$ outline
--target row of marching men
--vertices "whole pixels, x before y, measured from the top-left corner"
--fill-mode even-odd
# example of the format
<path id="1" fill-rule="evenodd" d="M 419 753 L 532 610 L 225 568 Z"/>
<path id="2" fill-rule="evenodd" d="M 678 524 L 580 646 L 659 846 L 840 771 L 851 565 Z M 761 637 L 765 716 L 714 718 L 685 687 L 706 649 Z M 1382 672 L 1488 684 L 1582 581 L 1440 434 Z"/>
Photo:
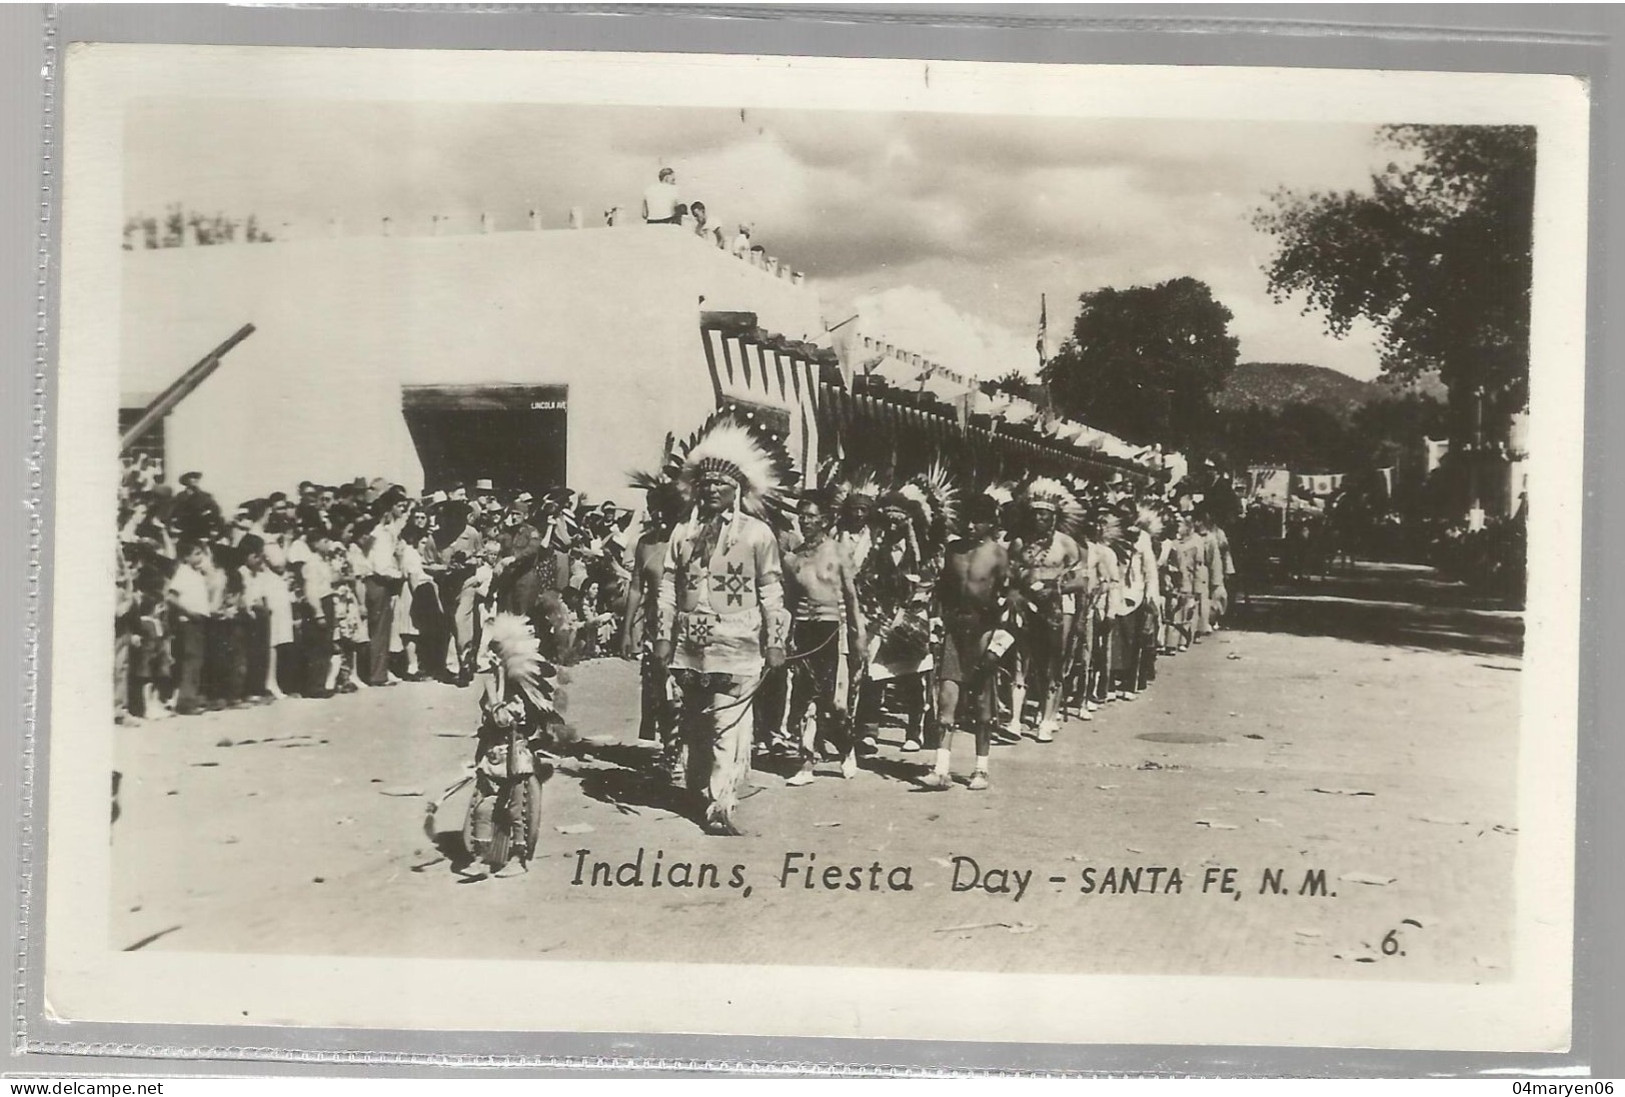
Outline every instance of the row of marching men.
<path id="1" fill-rule="evenodd" d="M 1072 715 L 1088 721 L 1105 703 L 1132 700 L 1155 679 L 1157 658 L 1182 651 L 1218 626 L 1227 603 L 1226 576 L 1234 572 L 1223 531 L 1188 500 L 1168 500 L 1162 490 L 1044 478 L 976 487 L 959 483 L 941 467 L 891 482 L 871 472 L 825 466 L 816 489 L 798 490 L 792 462 L 773 436 L 746 419 L 720 411 L 689 439 L 672 445 L 661 468 L 633 479 L 646 493 L 646 524 L 634 549 L 623 631 L 626 654 L 642 659 L 642 739 L 656 741 L 671 778 L 689 788 L 698 821 L 713 833 L 739 833 L 739 791 L 752 762 L 782 769 L 791 788 L 811 785 L 825 763 L 850 780 L 878 750 L 889 715 L 902 724 L 901 752 L 929 755 L 917 778 L 925 789 L 952 790 L 951 747 L 957 730 L 975 736 L 975 765 L 963 784 L 973 791 L 990 788 L 992 746 L 1024 739 L 1050 744 Z"/>

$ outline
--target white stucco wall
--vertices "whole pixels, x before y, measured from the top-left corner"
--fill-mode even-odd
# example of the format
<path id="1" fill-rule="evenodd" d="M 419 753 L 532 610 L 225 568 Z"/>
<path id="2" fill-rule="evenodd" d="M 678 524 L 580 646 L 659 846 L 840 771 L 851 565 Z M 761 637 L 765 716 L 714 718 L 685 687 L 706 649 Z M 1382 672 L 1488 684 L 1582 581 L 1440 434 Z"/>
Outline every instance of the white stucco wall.
<path id="1" fill-rule="evenodd" d="M 624 498 L 627 469 L 654 464 L 665 433 L 690 431 L 714 405 L 698 324 L 701 310 L 756 311 L 763 326 L 794 338 L 817 338 L 823 327 L 813 289 L 771 276 L 672 227 L 635 227 L 428 237 L 360 237 L 129 252 L 123 281 L 121 391 L 153 395 L 246 321 L 258 328 L 165 423 L 170 474 L 196 467 L 224 503 L 292 487 L 303 478 L 329 482 L 380 474 L 419 490 L 423 472 L 401 413 L 401 384 L 569 384 L 569 480 L 596 498 Z"/>

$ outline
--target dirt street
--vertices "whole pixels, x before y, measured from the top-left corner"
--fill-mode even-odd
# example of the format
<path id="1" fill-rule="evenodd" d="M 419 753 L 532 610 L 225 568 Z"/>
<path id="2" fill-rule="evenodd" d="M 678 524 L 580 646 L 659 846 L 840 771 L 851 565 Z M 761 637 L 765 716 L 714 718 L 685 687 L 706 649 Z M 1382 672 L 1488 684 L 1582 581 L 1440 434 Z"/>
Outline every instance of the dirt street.
<path id="1" fill-rule="evenodd" d="M 1355 575 L 1257 595 L 1228 628 L 1161 666 L 1151 691 L 1065 726 L 1055 743 L 995 747 L 990 791 L 920 792 L 911 779 L 929 756 L 900 754 L 895 727 L 872 767 L 847 783 L 828 765 L 810 788 L 786 788 L 782 773 L 754 771 L 740 838 L 708 837 L 679 812 L 683 802 L 641 767 L 649 749 L 636 744 L 637 676 L 631 663 L 601 659 L 571 669 L 569 720 L 588 741 L 546 788 L 547 823 L 537 861 L 523 877 L 467 881 L 421 831 L 425 803 L 463 772 L 472 750 L 474 691 L 424 683 L 119 728 L 116 755 L 122 786 L 114 832 L 113 947 L 264 953 L 853 964 L 1014 971 L 1494 980 L 1506 976 L 1514 851 L 1520 619 L 1485 607 L 1421 569 L 1365 566 Z M 678 862 L 715 864 L 718 887 L 673 887 Z M 641 850 L 643 886 L 591 885 L 594 861 L 631 881 Z M 441 830 L 456 830 L 465 800 L 459 794 L 440 813 Z M 954 770 L 969 775 L 972 743 L 959 736 Z M 1138 876 L 1138 893 L 1125 892 L 1125 869 Z"/>

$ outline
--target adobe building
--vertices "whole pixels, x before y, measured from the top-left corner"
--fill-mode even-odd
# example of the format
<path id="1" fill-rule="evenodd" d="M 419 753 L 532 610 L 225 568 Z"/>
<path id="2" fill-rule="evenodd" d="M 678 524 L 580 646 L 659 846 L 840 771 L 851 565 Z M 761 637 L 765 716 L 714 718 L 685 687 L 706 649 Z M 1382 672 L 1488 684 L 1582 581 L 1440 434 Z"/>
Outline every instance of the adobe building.
<path id="1" fill-rule="evenodd" d="M 1123 472 L 1145 477 L 1147 468 L 1026 428 L 970 419 L 972 408 L 841 376 L 814 287 L 785 268 L 735 257 L 675 226 L 327 238 L 132 250 L 124 256 L 120 427 L 127 427 L 162 390 L 246 322 L 256 328 L 164 421 L 142 447 L 161 452 L 170 479 L 196 468 L 223 504 L 288 489 L 302 480 L 330 483 L 384 477 L 416 493 L 490 476 L 500 489 L 573 487 L 594 500 L 627 500 L 628 471 L 658 465 L 668 435 L 690 433 L 718 406 L 733 406 L 781 434 L 808 482 L 829 455 L 865 458 L 905 470 L 935 456 L 978 471 Z"/>

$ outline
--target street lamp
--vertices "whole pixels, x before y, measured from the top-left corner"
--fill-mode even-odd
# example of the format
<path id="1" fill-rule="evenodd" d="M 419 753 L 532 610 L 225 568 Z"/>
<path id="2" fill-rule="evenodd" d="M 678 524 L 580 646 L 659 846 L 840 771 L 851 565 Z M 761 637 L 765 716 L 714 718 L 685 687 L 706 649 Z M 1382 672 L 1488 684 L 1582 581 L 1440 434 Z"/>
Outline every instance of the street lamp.
<path id="1" fill-rule="evenodd" d="M 1469 529 L 1476 529 L 1482 525 L 1482 510 L 1479 487 L 1480 471 L 1483 447 L 1483 400 L 1486 390 L 1480 385 L 1474 389 L 1473 419 L 1472 428 L 1472 447 L 1468 460 L 1470 508 L 1468 517 Z"/>

